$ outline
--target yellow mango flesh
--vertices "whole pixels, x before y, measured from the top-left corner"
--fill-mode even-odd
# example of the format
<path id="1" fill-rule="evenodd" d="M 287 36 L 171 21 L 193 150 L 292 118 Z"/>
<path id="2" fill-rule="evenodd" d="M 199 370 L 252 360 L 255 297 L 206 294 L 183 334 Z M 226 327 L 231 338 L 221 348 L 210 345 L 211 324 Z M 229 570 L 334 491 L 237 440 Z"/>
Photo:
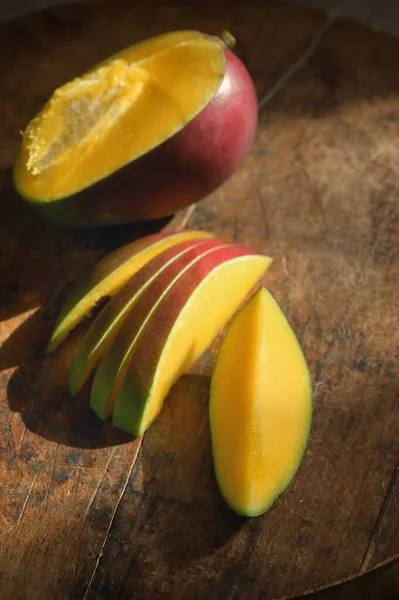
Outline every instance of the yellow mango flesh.
<path id="1" fill-rule="evenodd" d="M 90 406 L 103 421 L 112 415 L 115 403 L 137 344 L 159 305 L 178 280 L 204 257 L 214 252 L 218 248 L 205 249 L 203 253 L 198 254 L 182 269 L 172 273 L 163 283 L 155 297 L 151 293 L 151 302 L 145 301 L 144 309 L 134 311 L 127 319 L 124 329 L 128 331 L 127 340 L 123 334 L 123 343 L 117 338 L 101 362 L 93 380 L 90 397 Z M 139 301 L 147 300 L 144 294 Z M 136 318 L 136 313 L 140 314 L 140 320 Z"/>
<path id="2" fill-rule="evenodd" d="M 52 352 L 62 343 L 72 329 L 77 326 L 80 321 L 92 311 L 95 306 L 103 297 L 115 295 L 126 282 L 130 278 L 140 269 L 153 258 L 168 248 L 181 242 L 192 239 L 207 239 L 213 237 L 210 233 L 197 230 L 191 230 L 163 236 L 148 236 L 149 243 L 146 247 L 146 240 L 141 240 L 117 250 L 104 258 L 94 269 L 87 278 L 76 286 L 67 298 L 60 312 L 53 332 L 47 348 L 47 352 Z"/>
<path id="3" fill-rule="evenodd" d="M 265 288 L 261 288 L 235 317 L 223 342 L 212 378 L 210 401 L 210 421 L 215 471 L 220 490 L 224 498 L 234 511 L 241 515 L 254 516 L 263 513 L 286 488 L 295 474 L 303 455 L 309 435 L 312 409 L 310 376 L 302 351 L 290 326 L 276 302 Z"/>
<path id="4" fill-rule="evenodd" d="M 181 311 L 177 315 L 172 304 L 169 311 L 170 327 L 166 339 L 158 339 L 157 348 L 147 347 L 144 338 L 139 341 L 141 348 L 134 353 L 131 364 L 118 395 L 113 414 L 113 424 L 119 428 L 135 435 L 140 435 L 149 427 L 161 410 L 163 402 L 171 387 L 183 373 L 187 371 L 210 345 L 220 331 L 230 319 L 251 290 L 261 278 L 271 263 L 270 257 L 249 255 L 227 260 L 210 272 L 206 278 L 200 281 Z M 159 360 L 153 365 L 154 369 L 137 379 L 136 375 L 142 368 L 140 361 L 140 352 L 159 354 Z M 152 328 L 156 331 L 156 317 L 153 316 L 147 328 Z M 149 333 L 148 338 L 157 339 Z M 168 296 L 163 301 L 168 304 Z"/>
<path id="5" fill-rule="evenodd" d="M 94 367 L 106 353 L 117 333 L 141 296 L 150 285 L 175 261 L 194 247 L 204 244 L 204 240 L 192 240 L 189 246 L 179 251 L 175 246 L 176 253 L 162 264 L 150 277 L 146 276 L 145 281 L 140 282 L 139 288 L 135 278 L 131 278 L 115 298 L 109 303 L 104 308 L 95 320 L 80 345 L 71 368 L 69 379 L 69 385 L 72 396 L 77 394 L 80 390 Z"/>
<path id="6" fill-rule="evenodd" d="M 45 202 L 71 195 L 103 178 L 152 149 L 179 131 L 206 106 L 219 88 L 224 76 L 225 62 L 223 50 L 219 44 L 198 33 L 189 31 L 168 34 L 127 49 L 105 61 L 89 72 L 57 89 L 42 110 L 28 125 L 24 133 L 22 146 L 15 165 L 15 181 L 20 193 L 30 199 Z"/>

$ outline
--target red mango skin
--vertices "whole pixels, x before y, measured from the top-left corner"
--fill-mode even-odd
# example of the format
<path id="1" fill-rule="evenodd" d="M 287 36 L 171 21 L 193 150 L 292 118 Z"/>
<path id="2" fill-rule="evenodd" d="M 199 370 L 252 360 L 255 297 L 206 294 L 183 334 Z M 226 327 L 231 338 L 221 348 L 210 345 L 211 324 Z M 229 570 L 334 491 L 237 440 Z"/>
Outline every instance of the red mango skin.
<path id="1" fill-rule="evenodd" d="M 220 88 L 206 107 L 179 132 L 149 152 L 93 185 L 69 197 L 47 203 L 32 203 L 33 208 L 50 221 L 69 227 L 97 227 L 156 219 L 168 216 L 185 207 L 202 199 L 216 189 L 235 172 L 251 148 L 255 138 L 258 120 L 257 97 L 251 77 L 240 59 L 223 44 L 226 61 L 226 72 Z"/>

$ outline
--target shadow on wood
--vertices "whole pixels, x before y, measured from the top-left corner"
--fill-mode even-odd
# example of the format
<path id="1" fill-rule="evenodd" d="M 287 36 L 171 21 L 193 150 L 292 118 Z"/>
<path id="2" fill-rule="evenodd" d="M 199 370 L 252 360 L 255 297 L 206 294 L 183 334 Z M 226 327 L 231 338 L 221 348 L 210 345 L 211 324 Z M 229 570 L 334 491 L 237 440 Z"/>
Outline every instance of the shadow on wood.
<path id="1" fill-rule="evenodd" d="M 146 222 L 120 226 L 78 230 L 60 227 L 46 222 L 40 217 L 17 195 L 12 186 L 10 169 L 7 169 L 3 184 L 0 188 L 0 271 L 2 275 L 2 301 L 0 307 L 0 322 L 41 305 L 47 319 L 54 318 L 70 287 L 106 254 L 117 248 L 138 238 L 164 229 L 172 217 Z"/>
<path id="2" fill-rule="evenodd" d="M 377 566 L 369 572 L 354 579 L 346 581 L 323 590 L 319 590 L 317 593 L 311 592 L 310 593 L 296 598 L 295 600 L 398 600 L 399 580 L 399 556 L 396 559 Z"/>
<path id="3" fill-rule="evenodd" d="M 21 418 L 27 429 L 45 439 L 55 443 L 78 448 L 100 448 L 122 444 L 132 441 L 132 437 L 114 428 L 109 420 L 104 424 L 89 407 L 90 382 L 89 381 L 75 398 L 71 397 L 68 386 L 69 370 L 81 336 L 89 323 L 78 328 L 55 354 L 48 356 L 44 355 L 45 343 L 36 349 L 36 354 L 15 370 L 9 380 L 7 390 L 8 403 L 11 411 L 20 413 Z M 31 328 L 24 324 L 21 328 L 26 333 L 31 333 Z M 39 314 L 35 313 L 29 321 L 39 321 Z M 6 343 L 4 347 L 10 349 L 10 344 Z"/>
<path id="4" fill-rule="evenodd" d="M 226 556 L 234 545 L 235 557 L 225 578 L 225 589 L 233 587 L 250 555 L 249 549 L 261 524 L 259 520 L 251 520 L 235 515 L 222 500 L 214 478 L 208 420 L 209 376 L 185 375 L 174 385 L 158 418 L 146 433 L 134 473 L 131 477 L 126 495 L 121 504 L 99 567 L 91 587 L 93 598 L 98 596 L 127 599 L 133 586 L 140 590 L 144 597 L 150 597 L 153 589 L 161 590 L 165 597 L 178 598 L 179 582 L 185 581 L 185 598 L 206 598 L 203 584 L 199 590 L 189 576 L 201 564 L 206 579 L 214 577 L 215 562 L 225 567 Z M 114 557 L 127 550 L 129 559 L 117 563 Z M 129 532 L 124 526 L 126 522 L 135 523 Z M 142 542 L 143 534 L 147 538 L 144 546 Z"/>

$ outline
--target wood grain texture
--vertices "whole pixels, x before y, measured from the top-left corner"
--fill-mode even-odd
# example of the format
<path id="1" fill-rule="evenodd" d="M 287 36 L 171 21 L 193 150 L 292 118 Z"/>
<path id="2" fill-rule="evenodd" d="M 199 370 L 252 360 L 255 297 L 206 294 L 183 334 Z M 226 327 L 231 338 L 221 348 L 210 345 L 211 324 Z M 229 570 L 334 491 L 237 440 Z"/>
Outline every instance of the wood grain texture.
<path id="1" fill-rule="evenodd" d="M 398 377 L 399 181 L 399 41 L 361 27 L 292 6 L 269 3 L 172 4 L 148 5 L 115 2 L 62 9 L 31 16 L 0 28 L 0 208 L 0 404 L 0 595 L 3 600 L 200 598 L 246 600 L 293 598 L 316 591 L 314 597 L 387 600 L 399 594 L 399 381 Z M 262 518 L 247 520 L 234 516 L 221 501 L 213 478 L 207 411 L 209 380 L 218 343 L 173 387 L 162 414 L 143 439 L 133 439 L 98 421 L 88 407 L 88 386 L 73 400 L 67 391 L 67 372 L 86 325 L 79 327 L 55 355 L 44 356 L 45 345 L 62 302 L 76 278 L 108 251 L 134 238 L 159 228 L 200 227 L 272 255 L 275 262 L 263 281 L 282 305 L 302 344 L 312 373 L 315 407 L 311 439 L 304 461 L 290 488 Z M 223 187 L 195 208 L 160 222 L 99 231 L 75 232 L 49 226 L 29 211 L 13 193 L 9 173 L 21 130 L 55 87 L 119 48 L 160 31 L 191 26 L 214 33 L 229 28 L 238 39 L 238 52 L 248 66 L 263 102 L 257 141 L 244 166 Z"/>

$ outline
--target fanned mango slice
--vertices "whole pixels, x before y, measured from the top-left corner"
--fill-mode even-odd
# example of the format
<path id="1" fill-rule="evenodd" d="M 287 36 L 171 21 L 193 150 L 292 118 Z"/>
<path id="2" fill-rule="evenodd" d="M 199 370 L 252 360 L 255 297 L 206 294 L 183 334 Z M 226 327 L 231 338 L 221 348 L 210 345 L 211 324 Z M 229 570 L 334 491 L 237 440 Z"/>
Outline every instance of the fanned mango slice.
<path id="1" fill-rule="evenodd" d="M 96 265 L 90 273 L 72 289 L 59 313 L 56 324 L 47 348 L 47 352 L 52 352 L 63 342 L 73 328 L 77 326 L 82 319 L 90 314 L 103 297 L 111 297 L 119 291 L 129 278 L 153 258 L 172 246 L 186 240 L 203 239 L 208 239 L 214 236 L 206 232 L 193 230 L 169 234 L 161 233 L 148 236 L 139 239 L 116 250 L 108 255 Z"/>
<path id="2" fill-rule="evenodd" d="M 103 309 L 93 322 L 89 330 L 80 344 L 70 372 L 69 383 L 71 394 L 75 395 L 82 387 L 93 369 L 104 356 L 121 327 L 143 293 L 164 271 L 173 268 L 173 263 L 195 248 L 218 242 L 201 239 L 191 239 L 172 246 L 155 257 L 143 266 L 110 301 Z"/>
<path id="3" fill-rule="evenodd" d="M 271 263 L 270 257 L 258 255 L 243 247 L 230 245 L 219 248 L 204 256 L 190 269 L 177 280 L 159 304 L 135 345 L 130 361 L 130 365 L 119 388 L 113 415 L 113 424 L 119 428 L 135 435 L 141 435 L 156 418 L 171 387 L 183 373 L 187 371 L 210 345 L 219 332 L 231 318 L 249 293 L 260 280 Z M 127 327 L 113 343 L 123 347 Z"/>
<path id="4" fill-rule="evenodd" d="M 247 516 L 256 516 L 266 511 L 289 484 L 297 470 L 303 456 L 309 435 L 312 414 L 311 383 L 307 365 L 295 335 L 281 310 L 271 295 L 265 288 L 261 288 L 234 318 L 221 347 L 212 378 L 210 398 L 210 421 L 215 472 L 220 490 L 225 500 L 236 513 Z"/>
<path id="5" fill-rule="evenodd" d="M 147 288 L 137 301 L 133 312 L 128 315 L 111 346 L 101 362 L 93 380 L 90 398 L 90 405 L 101 419 L 106 419 L 112 415 L 116 398 L 125 376 L 137 343 L 158 307 L 180 279 L 188 272 L 198 271 L 198 266 L 204 257 L 212 253 L 220 247 L 227 246 L 218 240 L 208 240 L 202 244 L 195 246 L 172 262 Z M 152 352 L 151 347 L 147 351 Z"/>

